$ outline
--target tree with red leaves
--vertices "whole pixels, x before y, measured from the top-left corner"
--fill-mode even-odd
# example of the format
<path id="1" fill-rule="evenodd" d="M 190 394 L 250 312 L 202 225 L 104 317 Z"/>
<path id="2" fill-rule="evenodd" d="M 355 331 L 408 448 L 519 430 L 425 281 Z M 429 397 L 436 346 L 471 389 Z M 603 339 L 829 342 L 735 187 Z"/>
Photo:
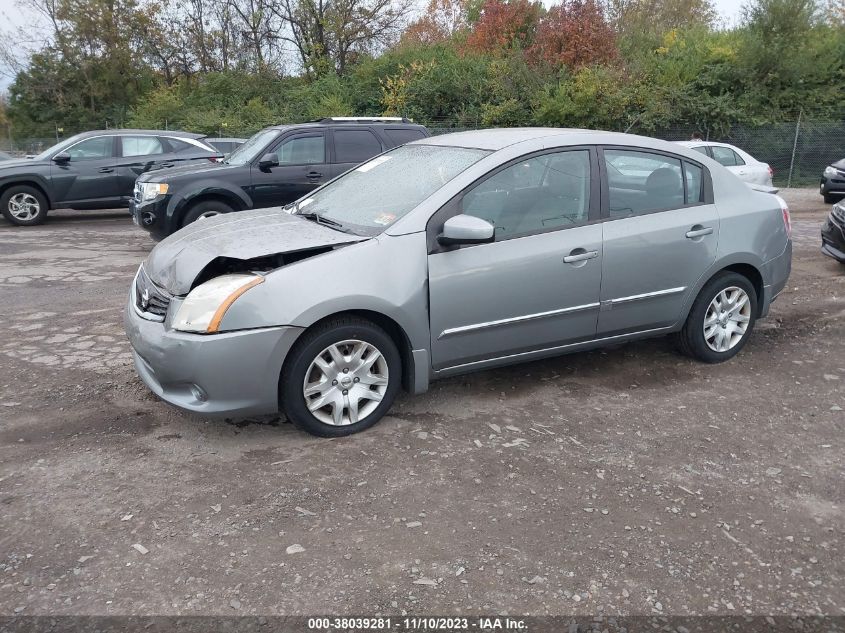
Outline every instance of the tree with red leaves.
<path id="1" fill-rule="evenodd" d="M 486 0 L 482 7 L 479 19 L 467 39 L 466 46 L 473 51 L 495 54 L 514 49 L 523 50 L 531 46 L 541 11 L 541 3 L 529 0 Z"/>
<path id="2" fill-rule="evenodd" d="M 528 58 L 535 63 L 545 63 L 557 66 L 564 65 L 572 69 L 613 62 L 618 54 L 614 30 L 605 18 L 602 8 L 596 0 L 562 0 L 560 4 L 551 7 L 540 20 L 537 30 L 535 41 L 528 51 Z"/>

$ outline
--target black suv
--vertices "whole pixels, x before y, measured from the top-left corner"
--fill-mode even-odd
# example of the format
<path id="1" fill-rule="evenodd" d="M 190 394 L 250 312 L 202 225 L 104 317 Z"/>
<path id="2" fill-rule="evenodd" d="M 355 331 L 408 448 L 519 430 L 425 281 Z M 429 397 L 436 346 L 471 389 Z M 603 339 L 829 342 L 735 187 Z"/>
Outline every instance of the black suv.
<path id="1" fill-rule="evenodd" d="M 221 164 L 199 166 L 146 174 L 138 178 L 132 209 L 134 221 L 151 233 L 154 238 L 161 239 L 200 218 L 241 210 L 286 205 L 364 161 L 388 149 L 429 136 L 426 128 L 401 118 L 334 117 L 304 124 L 269 127 L 258 132 L 226 158 Z"/>
<path id="2" fill-rule="evenodd" d="M 0 210 L 5 218 L 14 224 L 25 226 L 42 223 L 49 209 L 57 208 L 88 209 L 103 209 L 128 206 L 132 197 L 134 184 L 138 176 L 150 170 L 170 168 L 190 162 L 210 164 L 222 158 L 222 154 L 204 141 L 202 135 L 181 132 L 146 130 L 103 130 L 86 132 L 66 139 L 32 158 L 0 161 Z"/>

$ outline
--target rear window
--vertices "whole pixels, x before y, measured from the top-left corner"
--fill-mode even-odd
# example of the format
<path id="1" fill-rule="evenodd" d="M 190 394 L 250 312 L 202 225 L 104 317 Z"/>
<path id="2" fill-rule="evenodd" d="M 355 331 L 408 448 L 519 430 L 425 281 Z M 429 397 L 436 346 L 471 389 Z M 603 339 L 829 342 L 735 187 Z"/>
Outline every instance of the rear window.
<path id="1" fill-rule="evenodd" d="M 359 163 L 381 153 L 382 147 L 375 135 L 370 130 L 363 129 L 359 130 L 334 130 L 335 155 L 337 163 Z"/>
<path id="2" fill-rule="evenodd" d="M 392 146 L 402 145 L 409 142 L 421 139 L 426 137 L 424 132 L 418 129 L 396 128 L 388 128 L 384 130 L 384 132 L 390 141 Z"/>

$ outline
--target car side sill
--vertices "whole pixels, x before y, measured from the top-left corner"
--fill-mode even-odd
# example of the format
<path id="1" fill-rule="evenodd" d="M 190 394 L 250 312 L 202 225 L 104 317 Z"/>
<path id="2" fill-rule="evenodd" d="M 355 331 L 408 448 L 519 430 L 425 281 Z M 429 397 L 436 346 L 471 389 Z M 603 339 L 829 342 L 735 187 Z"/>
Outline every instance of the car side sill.
<path id="1" fill-rule="evenodd" d="M 433 371 L 434 376 L 438 378 L 520 362 L 524 362 L 545 357 L 558 355 L 566 352 L 599 347 L 604 343 L 646 337 L 672 331 L 674 326 L 658 328 L 594 339 L 547 348 L 518 353 L 451 366 Z"/>

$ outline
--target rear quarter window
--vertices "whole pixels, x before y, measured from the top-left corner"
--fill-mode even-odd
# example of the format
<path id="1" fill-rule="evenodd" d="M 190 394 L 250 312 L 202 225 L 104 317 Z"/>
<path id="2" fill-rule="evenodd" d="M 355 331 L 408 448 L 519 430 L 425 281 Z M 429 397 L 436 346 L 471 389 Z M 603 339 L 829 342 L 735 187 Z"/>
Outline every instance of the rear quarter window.
<path id="1" fill-rule="evenodd" d="M 396 128 L 385 128 L 384 133 L 390 141 L 391 147 L 402 145 L 420 139 L 427 138 L 424 132 L 418 129 Z"/>

